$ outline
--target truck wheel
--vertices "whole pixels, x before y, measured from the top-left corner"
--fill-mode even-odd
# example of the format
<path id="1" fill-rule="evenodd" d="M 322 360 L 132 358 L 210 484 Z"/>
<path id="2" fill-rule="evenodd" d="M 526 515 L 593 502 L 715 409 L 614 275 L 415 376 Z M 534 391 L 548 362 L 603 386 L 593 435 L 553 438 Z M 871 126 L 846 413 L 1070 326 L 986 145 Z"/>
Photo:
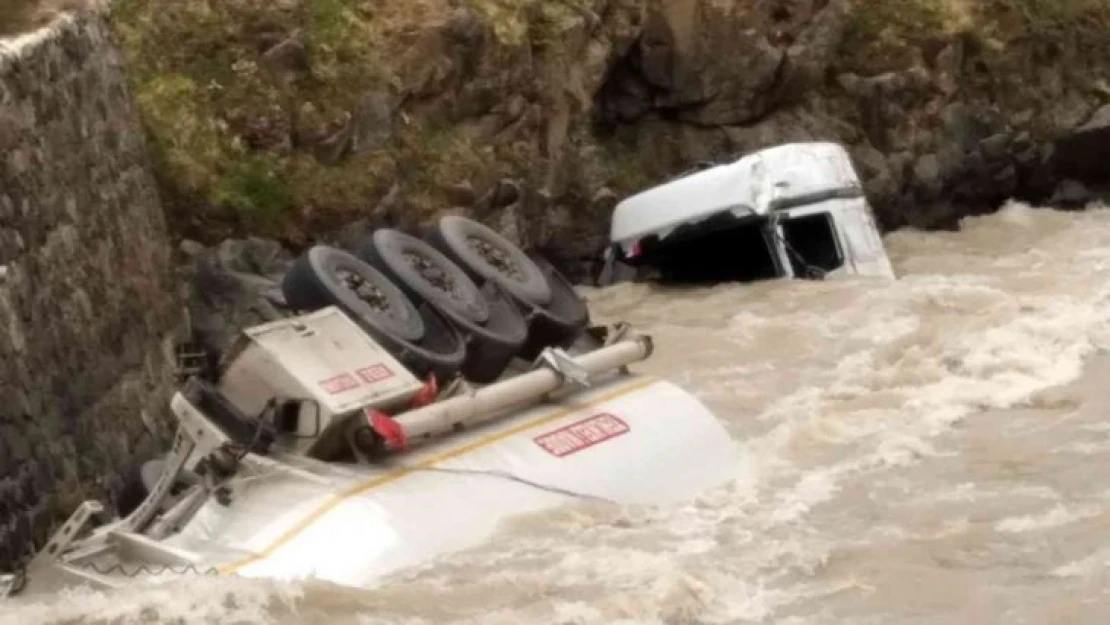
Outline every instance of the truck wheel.
<path id="1" fill-rule="evenodd" d="M 381 272 L 349 253 L 323 245 L 311 249 L 300 257 L 283 279 L 282 287 L 287 303 L 294 309 L 313 311 L 331 305 L 336 305 L 413 374 L 422 377 L 432 373 L 445 381 L 456 374 L 466 355 L 466 347 L 458 331 L 443 314 L 429 304 L 415 303 Z"/>
<path id="2" fill-rule="evenodd" d="M 490 310 L 478 288 L 467 274 L 456 264 L 430 245 L 416 238 L 396 230 L 382 228 L 374 232 L 370 240 L 357 251 L 358 256 L 397 282 L 399 287 L 417 299 L 422 299 L 440 308 L 455 311 L 477 324 L 484 324 L 489 320 Z"/>
<path id="3" fill-rule="evenodd" d="M 546 347 L 570 347 L 586 330 L 590 321 L 589 311 L 585 301 L 575 290 L 573 286 L 549 261 L 538 255 L 533 255 L 534 262 L 544 272 L 552 289 L 552 298 L 547 306 L 536 308 L 528 314 L 529 320 L 529 336 L 527 342 L 520 351 L 519 356 L 525 359 L 534 359 Z"/>
<path id="4" fill-rule="evenodd" d="M 358 255 L 397 283 L 417 301 L 422 301 L 440 311 L 466 338 L 466 356 L 461 368 L 463 375 L 472 382 L 485 383 L 496 380 L 512 360 L 528 336 L 527 323 L 513 299 L 494 281 L 488 281 L 479 289 L 467 274 L 452 261 L 427 243 L 395 230 L 382 229 L 375 232 L 370 240 L 359 250 Z"/>
<path id="5" fill-rule="evenodd" d="M 427 241 L 457 263 L 477 281 L 494 280 L 516 297 L 539 306 L 545 306 L 552 298 L 551 289 L 543 273 L 529 257 L 510 241 L 491 229 L 473 220 L 458 216 L 448 216 L 441 219 L 426 235 Z"/>
<path id="6" fill-rule="evenodd" d="M 425 328 L 422 318 L 413 304 L 400 289 L 379 272 L 348 252 L 318 244 L 300 256 L 283 278 L 282 291 L 288 305 L 294 309 L 312 311 L 332 305 L 337 306 L 363 325 L 408 342 L 418 341 L 424 336 Z"/>

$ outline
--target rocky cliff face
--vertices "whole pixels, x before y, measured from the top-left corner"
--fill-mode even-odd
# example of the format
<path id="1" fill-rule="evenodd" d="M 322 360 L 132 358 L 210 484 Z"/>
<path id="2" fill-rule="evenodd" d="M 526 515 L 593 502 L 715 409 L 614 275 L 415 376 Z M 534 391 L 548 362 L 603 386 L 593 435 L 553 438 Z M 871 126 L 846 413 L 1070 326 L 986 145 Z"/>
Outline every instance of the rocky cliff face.
<path id="1" fill-rule="evenodd" d="M 172 198 L 171 217 L 180 232 L 207 241 L 240 231 L 277 235 L 295 245 L 360 219 L 383 220 L 411 228 L 444 211 L 462 210 L 492 223 L 527 246 L 542 248 L 573 270 L 572 262 L 594 252 L 604 236 L 608 211 L 619 197 L 693 164 L 791 140 L 826 139 L 849 144 L 884 227 L 944 227 L 1013 195 L 1047 200 L 1065 175 L 1077 179 L 1060 187 L 1067 198 L 1078 202 L 1106 171 L 1083 168 L 1100 145 L 1110 96 L 1110 6 L 1102 0 L 755 0 L 747 3 L 712 0 L 350 0 L 166 3 L 118 0 L 117 21 L 126 43 L 144 117 L 158 146 L 161 177 Z M 1087 139 L 1066 139 L 1087 124 Z"/>
<path id="2" fill-rule="evenodd" d="M 35 542 L 40 546 L 56 517 L 69 514 L 84 498 L 107 499 L 117 485 L 123 467 L 133 458 L 152 455 L 165 442 L 169 393 L 174 382 L 170 333 L 181 321 L 171 273 L 170 243 L 139 122 L 109 25 L 99 14 L 80 14 L 18 39 L 0 40 L 0 571 L 9 570 Z"/>

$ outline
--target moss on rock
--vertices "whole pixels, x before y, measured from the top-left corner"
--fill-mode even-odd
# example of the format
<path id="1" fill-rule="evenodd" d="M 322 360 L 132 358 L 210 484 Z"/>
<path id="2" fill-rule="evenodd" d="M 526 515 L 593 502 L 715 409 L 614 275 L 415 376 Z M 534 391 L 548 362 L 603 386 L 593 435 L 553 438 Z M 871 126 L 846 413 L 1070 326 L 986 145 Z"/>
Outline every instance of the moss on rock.
<path id="1" fill-rule="evenodd" d="M 524 167 L 533 155 L 513 155 L 518 145 L 484 142 L 480 132 L 455 125 L 451 110 L 418 111 L 384 133 L 386 140 L 366 149 L 350 150 L 348 133 L 366 93 L 384 93 L 395 104 L 405 97 L 416 110 L 445 91 L 463 86 L 467 77 L 453 76 L 454 84 L 437 84 L 460 72 L 458 54 L 443 54 L 443 39 L 428 34 L 443 26 L 459 8 L 445 1 L 427 0 L 399 3 L 386 0 L 289 0 L 269 2 L 199 0 L 185 3 L 163 3 L 152 0 L 116 0 L 113 12 L 127 55 L 142 114 L 156 149 L 170 205 L 187 214 L 170 215 L 176 225 L 187 234 L 205 240 L 214 224 L 251 228 L 290 240 L 300 240 L 308 227 L 364 216 L 396 181 L 405 188 L 407 203 L 418 211 L 434 211 L 446 200 L 441 188 L 478 176 L 491 179 L 514 172 L 513 161 Z M 539 15 L 538 25 L 552 31 L 549 12 L 539 1 L 471 0 L 462 7 L 481 17 L 496 36 L 492 45 L 527 52 L 535 29 L 529 25 L 533 15 Z M 496 81 L 490 81 L 485 105 L 474 91 L 469 99 L 480 108 L 497 106 L 505 95 Z M 268 66 L 268 52 L 284 42 L 294 57 Z M 226 228 L 214 227 L 214 234 L 223 234 Z"/>
<path id="2" fill-rule="evenodd" d="M 926 64 L 939 47 L 955 39 L 967 38 L 982 44 L 985 49 L 998 51 L 1015 42 L 1040 38 L 1057 38 L 1084 32 L 1093 36 L 1103 35 L 1110 26 L 1110 3 L 1100 0 L 856 0 L 852 6 L 849 29 L 842 46 L 842 65 L 849 70 L 868 75 Z"/>

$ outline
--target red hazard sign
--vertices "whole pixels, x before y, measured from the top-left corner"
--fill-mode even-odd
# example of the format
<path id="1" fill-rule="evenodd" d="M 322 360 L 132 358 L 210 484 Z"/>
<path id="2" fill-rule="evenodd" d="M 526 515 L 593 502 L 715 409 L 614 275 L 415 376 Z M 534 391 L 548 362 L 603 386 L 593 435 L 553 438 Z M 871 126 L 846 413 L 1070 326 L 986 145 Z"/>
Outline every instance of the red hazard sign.
<path id="1" fill-rule="evenodd" d="M 358 381 L 349 374 L 345 373 L 319 382 L 320 386 L 326 391 L 331 394 L 337 394 L 359 387 Z"/>
<path id="2" fill-rule="evenodd" d="M 601 413 L 587 418 L 553 431 L 541 435 L 534 438 L 535 442 L 546 451 L 557 457 L 564 457 L 629 432 L 630 428 L 628 424 L 616 416 L 608 413 Z"/>
<path id="3" fill-rule="evenodd" d="M 371 384 L 385 380 L 393 376 L 393 372 L 387 367 L 381 364 L 378 364 L 356 370 L 356 372 L 362 380 L 368 384 Z"/>

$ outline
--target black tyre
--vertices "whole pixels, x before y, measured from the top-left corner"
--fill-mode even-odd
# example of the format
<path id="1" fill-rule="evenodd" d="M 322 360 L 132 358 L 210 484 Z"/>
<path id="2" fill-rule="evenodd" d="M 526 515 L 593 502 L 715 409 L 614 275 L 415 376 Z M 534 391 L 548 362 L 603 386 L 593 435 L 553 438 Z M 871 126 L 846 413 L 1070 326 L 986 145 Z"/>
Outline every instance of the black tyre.
<path id="1" fill-rule="evenodd" d="M 349 253 L 325 246 L 316 246 L 300 257 L 283 280 L 283 293 L 289 305 L 294 309 L 311 311 L 332 305 L 337 306 L 412 373 L 420 377 L 432 374 L 443 380 L 455 377 L 466 356 L 466 345 L 458 331 L 443 314 L 426 303 L 417 305 L 397 286 L 378 270 Z"/>
<path id="2" fill-rule="evenodd" d="M 536 264 L 514 244 L 493 230 L 475 221 L 459 216 L 449 216 L 443 218 L 427 232 L 426 241 L 457 263 L 479 283 L 494 280 L 515 297 L 538 306 L 545 306 L 552 297 L 551 289 L 544 274 Z"/>
<path id="3" fill-rule="evenodd" d="M 419 341 L 424 335 L 426 329 L 419 313 L 402 291 L 379 272 L 349 253 L 329 246 L 317 245 L 301 255 L 284 277 L 282 284 L 282 292 L 289 306 L 298 310 L 317 310 L 326 306 L 335 305 L 368 329 L 410 342 Z"/>
<path id="4" fill-rule="evenodd" d="M 509 364 L 528 337 L 528 329 L 520 310 L 510 296 L 495 281 L 486 282 L 480 290 L 465 272 L 448 258 L 423 241 L 394 230 L 383 229 L 375 232 L 370 241 L 359 249 L 359 256 L 380 270 L 416 300 L 424 302 L 439 310 L 465 337 L 467 354 L 461 369 L 464 376 L 474 382 L 485 383 L 495 381 Z"/>
<path id="5" fill-rule="evenodd" d="M 489 320 L 490 312 L 488 304 L 471 278 L 455 263 L 427 243 L 397 230 L 384 228 L 374 232 L 370 240 L 358 250 L 357 255 L 395 281 L 399 287 L 415 299 L 426 301 L 439 308 L 455 311 L 478 324 L 484 324 Z"/>
<path id="6" fill-rule="evenodd" d="M 533 260 L 543 273 L 551 286 L 552 298 L 546 307 L 536 307 L 526 314 L 529 325 L 529 335 L 526 343 L 520 350 L 520 358 L 533 359 L 546 347 L 568 347 L 581 337 L 588 327 L 590 319 L 587 304 L 574 289 L 573 285 L 547 260 L 539 256 L 532 256 Z"/>

